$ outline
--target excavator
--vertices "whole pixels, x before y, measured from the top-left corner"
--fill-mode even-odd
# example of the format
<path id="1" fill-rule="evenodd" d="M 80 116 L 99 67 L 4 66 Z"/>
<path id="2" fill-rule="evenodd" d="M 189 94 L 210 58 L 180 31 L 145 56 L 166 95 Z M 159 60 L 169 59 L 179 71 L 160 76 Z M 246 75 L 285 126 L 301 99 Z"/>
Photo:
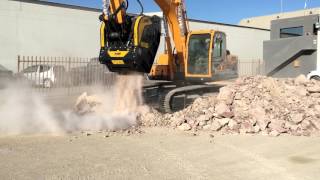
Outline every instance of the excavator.
<path id="1" fill-rule="evenodd" d="M 156 97 L 159 110 L 167 113 L 171 113 L 184 107 L 188 104 L 188 97 L 193 96 L 200 96 L 209 92 L 217 90 L 209 83 L 215 81 L 230 78 L 235 78 L 237 75 L 237 61 L 227 59 L 229 53 L 226 49 L 226 36 L 224 32 L 209 29 L 207 30 L 190 31 L 185 4 L 184 0 L 154 0 L 163 13 L 163 17 L 153 16 L 146 16 L 143 12 L 143 6 L 140 0 L 136 0 L 141 8 L 141 13 L 138 15 L 129 14 L 127 11 L 129 6 L 129 0 L 103 0 L 103 12 L 100 18 L 101 23 L 100 34 L 101 48 L 99 58 L 100 63 L 105 64 L 111 72 L 128 75 L 135 73 L 147 74 L 148 79 L 155 82 L 160 82 L 150 86 L 145 86 L 145 90 L 146 96 L 151 96 Z M 165 43 L 165 49 L 163 54 L 157 54 L 162 35 L 164 35 Z"/>

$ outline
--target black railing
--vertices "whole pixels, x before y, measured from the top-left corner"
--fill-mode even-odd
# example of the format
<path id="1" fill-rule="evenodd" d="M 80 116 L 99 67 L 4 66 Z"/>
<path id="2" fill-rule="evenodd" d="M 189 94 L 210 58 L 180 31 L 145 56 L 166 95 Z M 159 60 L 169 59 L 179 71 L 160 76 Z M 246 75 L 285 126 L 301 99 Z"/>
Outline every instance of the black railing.
<path id="1" fill-rule="evenodd" d="M 31 56 L 18 56 L 18 72 L 17 76 L 21 79 L 30 83 L 33 87 L 41 92 L 49 92 L 55 90 L 61 90 L 61 93 L 71 93 L 85 91 L 86 88 L 91 88 L 95 86 L 110 87 L 114 83 L 116 76 L 114 73 L 109 72 L 106 66 L 100 64 L 97 58 L 89 58 L 67 57 L 53 57 Z"/>

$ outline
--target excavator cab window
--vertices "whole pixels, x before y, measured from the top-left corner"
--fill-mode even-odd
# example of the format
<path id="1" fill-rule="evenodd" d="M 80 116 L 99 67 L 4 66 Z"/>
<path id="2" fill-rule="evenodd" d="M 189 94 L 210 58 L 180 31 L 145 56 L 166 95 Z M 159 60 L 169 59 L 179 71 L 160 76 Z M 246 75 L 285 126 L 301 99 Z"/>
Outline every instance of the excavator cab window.
<path id="1" fill-rule="evenodd" d="M 211 41 L 211 35 L 209 34 L 195 34 L 190 36 L 189 40 L 188 53 L 188 61 L 187 59 L 188 66 L 187 71 L 188 69 L 188 74 L 193 75 L 208 75 L 209 73 L 209 53 Z"/>
<path id="2" fill-rule="evenodd" d="M 220 39 L 216 39 L 216 41 L 214 41 L 214 46 L 213 55 L 214 59 L 219 58 L 223 57 L 222 56 L 222 40 Z"/>
<path id="3" fill-rule="evenodd" d="M 218 32 L 216 32 L 214 37 L 212 54 L 213 60 L 213 68 L 218 68 L 224 59 L 226 48 L 226 39 L 225 34 Z"/>

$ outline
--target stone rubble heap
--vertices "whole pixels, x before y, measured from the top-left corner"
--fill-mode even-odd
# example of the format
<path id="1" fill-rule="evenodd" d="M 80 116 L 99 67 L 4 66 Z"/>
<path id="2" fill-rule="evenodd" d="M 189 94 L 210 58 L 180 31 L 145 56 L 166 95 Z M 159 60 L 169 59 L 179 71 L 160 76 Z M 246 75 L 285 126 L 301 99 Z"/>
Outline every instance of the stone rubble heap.
<path id="1" fill-rule="evenodd" d="M 182 111 L 171 114 L 161 114 L 154 110 L 147 111 L 143 111 L 139 117 L 140 124 L 144 126 L 170 126 L 184 131 L 188 131 L 192 130 L 196 131 L 203 130 L 219 132 L 223 134 L 260 134 L 274 136 L 278 136 L 281 134 L 288 134 L 298 136 L 320 135 L 320 82 L 308 79 L 302 75 L 294 79 L 278 79 L 261 76 L 240 78 L 233 84 L 220 89 L 220 93 L 216 96 L 206 97 L 202 97 L 198 99 L 191 105 Z"/>

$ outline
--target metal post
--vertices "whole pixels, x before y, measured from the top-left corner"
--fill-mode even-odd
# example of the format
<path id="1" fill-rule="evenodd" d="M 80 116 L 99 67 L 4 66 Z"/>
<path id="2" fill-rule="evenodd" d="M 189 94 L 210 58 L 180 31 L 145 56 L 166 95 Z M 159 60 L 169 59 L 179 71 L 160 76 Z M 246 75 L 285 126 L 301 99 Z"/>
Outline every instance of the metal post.
<path id="1" fill-rule="evenodd" d="M 256 75 L 254 73 L 254 60 L 251 60 L 251 76 L 252 76 Z"/>
<path id="2" fill-rule="evenodd" d="M 260 59 L 258 60 L 259 64 L 259 75 L 262 75 L 262 70 L 261 67 L 262 69 L 261 60 Z"/>
<path id="3" fill-rule="evenodd" d="M 320 24 L 319 22 L 317 25 L 318 30 L 317 35 L 317 64 L 316 68 L 317 66 L 316 70 L 319 71 L 320 71 L 320 26 L 319 28 Z"/>
<path id="4" fill-rule="evenodd" d="M 71 67 L 70 68 L 71 64 L 71 57 L 68 58 L 68 63 L 67 67 L 68 71 L 67 69 L 68 73 L 68 79 L 67 92 L 69 96 L 70 94 L 70 89 L 72 85 L 71 86 L 72 80 L 72 76 L 70 71 Z"/>

